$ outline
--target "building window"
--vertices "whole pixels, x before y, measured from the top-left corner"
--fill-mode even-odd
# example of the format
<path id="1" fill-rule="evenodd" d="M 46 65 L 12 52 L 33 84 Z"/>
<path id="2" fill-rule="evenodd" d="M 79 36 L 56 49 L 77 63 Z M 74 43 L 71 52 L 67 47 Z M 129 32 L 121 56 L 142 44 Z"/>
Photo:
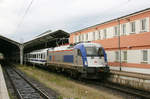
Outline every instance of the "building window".
<path id="1" fill-rule="evenodd" d="M 86 34 L 86 41 L 88 41 L 88 34 Z"/>
<path id="2" fill-rule="evenodd" d="M 76 35 L 74 38 L 74 42 L 75 44 L 77 40 L 76 39 Z"/>
<path id="3" fill-rule="evenodd" d="M 123 51 L 123 61 L 126 62 L 127 62 L 127 51 Z"/>
<path id="4" fill-rule="evenodd" d="M 114 28 L 114 36 L 118 36 L 118 27 L 116 25 Z"/>
<path id="5" fill-rule="evenodd" d="M 122 24 L 122 35 L 126 35 L 126 24 Z"/>
<path id="6" fill-rule="evenodd" d="M 95 40 L 95 32 L 93 32 L 93 40 Z"/>
<path id="7" fill-rule="evenodd" d="M 84 41 L 84 34 L 82 34 L 82 41 Z"/>
<path id="8" fill-rule="evenodd" d="M 105 29 L 103 30 L 104 34 L 104 39 L 108 38 L 107 37 L 107 30 Z"/>
<path id="9" fill-rule="evenodd" d="M 142 62 L 147 62 L 148 60 L 148 51 L 146 50 L 142 50 Z"/>
<path id="10" fill-rule="evenodd" d="M 79 43 L 81 40 L 81 35 L 79 35 Z"/>
<path id="11" fill-rule="evenodd" d="M 98 34 L 98 38 L 101 39 L 101 33 L 100 35 L 101 31 L 99 30 Z"/>
<path id="12" fill-rule="evenodd" d="M 142 19 L 141 21 L 140 19 L 140 23 L 141 31 L 145 31 L 146 29 L 146 19 Z"/>
<path id="13" fill-rule="evenodd" d="M 76 42 L 79 42 L 79 36 L 76 36 Z"/>
<path id="14" fill-rule="evenodd" d="M 135 22 L 132 22 L 130 23 L 131 27 L 131 33 L 135 33 L 136 29 L 135 26 Z"/>
<path id="15" fill-rule="evenodd" d="M 115 53 L 115 59 L 118 63 L 119 59 L 119 52 L 117 50 Z"/>

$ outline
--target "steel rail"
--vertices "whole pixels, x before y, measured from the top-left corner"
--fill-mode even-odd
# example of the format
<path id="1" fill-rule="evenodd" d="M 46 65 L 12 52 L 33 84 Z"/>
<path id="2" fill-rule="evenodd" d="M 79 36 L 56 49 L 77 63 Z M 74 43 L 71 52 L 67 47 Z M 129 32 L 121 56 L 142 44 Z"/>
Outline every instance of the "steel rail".
<path id="1" fill-rule="evenodd" d="M 38 92 L 43 99 L 53 99 L 53 97 L 50 97 L 47 95 L 40 89 L 35 86 L 28 80 L 24 77 L 12 67 L 10 68 L 9 69 L 11 69 L 19 76 L 27 83 L 34 89 Z M 18 99 L 23 99 L 22 95 L 21 94 L 17 88 L 16 88 L 14 83 L 10 75 L 7 70 L 7 69 L 9 68 L 5 69 L 6 73 L 7 74 L 10 81 L 16 94 Z"/>

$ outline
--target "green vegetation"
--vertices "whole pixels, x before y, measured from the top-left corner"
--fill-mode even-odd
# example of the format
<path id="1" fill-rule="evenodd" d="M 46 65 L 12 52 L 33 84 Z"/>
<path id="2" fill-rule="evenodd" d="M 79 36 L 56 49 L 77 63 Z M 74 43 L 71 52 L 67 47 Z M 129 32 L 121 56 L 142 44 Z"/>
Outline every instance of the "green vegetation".
<path id="1" fill-rule="evenodd" d="M 48 87 L 54 90 L 60 94 L 61 96 L 60 95 L 59 99 L 119 99 L 122 97 L 114 96 L 114 95 L 107 92 L 105 92 L 102 90 L 91 87 L 87 85 L 82 84 L 75 82 L 68 78 L 60 75 L 57 75 L 57 74 L 42 70 L 35 67 L 29 66 L 19 66 L 18 64 L 17 68 L 18 68 L 22 71 L 26 73 L 28 75 L 39 81 Z"/>
<path id="2" fill-rule="evenodd" d="M 15 98 L 9 91 L 8 89 L 9 98 L 11 99 L 15 99 Z"/>

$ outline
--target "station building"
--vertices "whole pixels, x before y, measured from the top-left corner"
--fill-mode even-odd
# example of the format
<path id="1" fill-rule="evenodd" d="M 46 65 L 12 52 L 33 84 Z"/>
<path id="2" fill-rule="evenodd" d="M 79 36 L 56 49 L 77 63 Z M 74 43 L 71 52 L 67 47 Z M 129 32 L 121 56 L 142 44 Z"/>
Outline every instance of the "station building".
<path id="1" fill-rule="evenodd" d="M 71 33 L 70 36 L 69 40 L 70 44 L 87 41 L 99 43 L 104 47 L 107 53 L 108 59 L 108 63 L 110 67 L 110 69 L 126 71 L 130 72 L 134 72 L 150 74 L 150 8 L 140 11 L 124 16 L 118 18 L 102 23 Z"/>

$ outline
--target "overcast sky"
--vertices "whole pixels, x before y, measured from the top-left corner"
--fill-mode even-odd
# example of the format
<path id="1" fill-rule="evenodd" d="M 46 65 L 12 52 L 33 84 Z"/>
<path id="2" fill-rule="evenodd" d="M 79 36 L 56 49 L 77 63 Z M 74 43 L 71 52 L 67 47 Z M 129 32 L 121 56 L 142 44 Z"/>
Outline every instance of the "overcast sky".
<path id="1" fill-rule="evenodd" d="M 54 30 L 61 29 L 70 33 L 87 27 L 90 26 L 116 18 L 125 15 L 138 11 L 148 8 L 150 8 L 150 0 L 33 0 L 33 2 L 31 6 L 26 15 L 25 14 L 25 12 L 27 8 L 31 1 L 32 0 L 0 0 L 0 35 L 3 35 L 19 42 L 22 41 L 27 41 L 31 39 L 39 34 L 49 30 L 56 31 Z M 24 20 L 23 18 L 24 14 L 25 15 Z"/>

